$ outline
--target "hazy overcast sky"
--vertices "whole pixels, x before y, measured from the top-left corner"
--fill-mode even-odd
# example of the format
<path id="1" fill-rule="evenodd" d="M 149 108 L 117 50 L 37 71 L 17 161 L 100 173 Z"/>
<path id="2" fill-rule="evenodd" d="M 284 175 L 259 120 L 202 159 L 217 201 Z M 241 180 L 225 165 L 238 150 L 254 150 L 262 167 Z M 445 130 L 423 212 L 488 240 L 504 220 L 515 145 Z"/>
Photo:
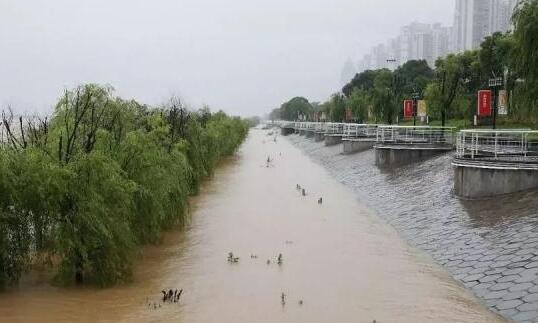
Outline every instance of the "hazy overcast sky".
<path id="1" fill-rule="evenodd" d="M 230 0 L 0 0 L 0 107 L 10 104 L 19 112 L 48 112 L 64 89 L 86 82 L 110 83 L 123 98 L 134 98 L 148 104 L 163 103 L 171 94 L 177 94 L 196 107 L 207 103 L 214 109 L 221 108 L 232 114 L 253 115 L 267 112 L 293 96 L 304 96 L 311 100 L 324 100 L 339 88 L 341 68 L 349 56 L 355 62 L 374 45 L 396 35 L 401 26 L 413 21 L 452 23 L 454 0 Z"/>

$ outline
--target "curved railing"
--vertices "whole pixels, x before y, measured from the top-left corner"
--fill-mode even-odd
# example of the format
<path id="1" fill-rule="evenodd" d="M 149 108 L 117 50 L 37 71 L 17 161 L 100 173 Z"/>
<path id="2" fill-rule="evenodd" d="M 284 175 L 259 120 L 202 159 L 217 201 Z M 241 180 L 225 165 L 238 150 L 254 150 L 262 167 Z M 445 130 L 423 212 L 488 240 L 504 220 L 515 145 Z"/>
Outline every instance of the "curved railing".
<path id="1" fill-rule="evenodd" d="M 453 127 L 416 126 L 378 126 L 376 138 L 377 143 L 405 144 L 416 145 L 424 144 L 425 145 L 453 145 L 455 141 L 455 128 Z"/>
<path id="2" fill-rule="evenodd" d="M 343 130 L 344 138 L 350 138 L 371 137 L 376 137 L 377 133 L 377 129 L 378 125 L 372 124 L 360 124 L 351 123 L 347 124 L 344 124 Z"/>
<path id="3" fill-rule="evenodd" d="M 457 137 L 456 146 L 456 158 L 463 159 L 491 161 L 501 161 L 523 163 L 533 163 L 538 162 L 538 131 L 534 131 L 529 129 L 500 129 L 496 130 L 486 129 L 467 129 L 459 132 Z"/>

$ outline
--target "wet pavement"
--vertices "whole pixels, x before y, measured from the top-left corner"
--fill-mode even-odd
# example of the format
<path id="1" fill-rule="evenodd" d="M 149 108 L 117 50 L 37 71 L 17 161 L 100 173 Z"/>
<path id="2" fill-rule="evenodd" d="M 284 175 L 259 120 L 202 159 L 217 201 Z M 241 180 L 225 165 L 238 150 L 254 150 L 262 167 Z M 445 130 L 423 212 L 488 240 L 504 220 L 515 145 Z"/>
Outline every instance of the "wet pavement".
<path id="1" fill-rule="evenodd" d="M 453 172 L 450 153 L 413 164 L 388 170 L 376 168 L 374 150 L 343 156 L 341 145 L 329 147 L 297 135 L 290 135 L 287 139 L 328 170 L 332 176 L 353 190 L 358 200 L 373 209 L 379 216 L 389 223 L 412 245 L 424 250 L 438 263 L 442 265 L 459 281 L 487 304 L 491 309 L 507 318 L 520 322 L 538 322 L 538 191 L 519 193 L 488 200 L 466 201 L 456 198 L 453 193 Z"/>

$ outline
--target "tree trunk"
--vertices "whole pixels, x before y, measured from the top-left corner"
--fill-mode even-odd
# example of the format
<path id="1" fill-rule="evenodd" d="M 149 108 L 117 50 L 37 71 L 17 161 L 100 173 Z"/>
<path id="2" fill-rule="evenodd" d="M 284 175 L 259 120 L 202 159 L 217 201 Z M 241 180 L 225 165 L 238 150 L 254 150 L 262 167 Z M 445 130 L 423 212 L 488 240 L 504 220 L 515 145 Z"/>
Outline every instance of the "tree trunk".
<path id="1" fill-rule="evenodd" d="M 77 252 L 76 258 L 75 269 L 75 282 L 78 284 L 82 284 L 83 282 L 83 260 L 81 255 Z"/>

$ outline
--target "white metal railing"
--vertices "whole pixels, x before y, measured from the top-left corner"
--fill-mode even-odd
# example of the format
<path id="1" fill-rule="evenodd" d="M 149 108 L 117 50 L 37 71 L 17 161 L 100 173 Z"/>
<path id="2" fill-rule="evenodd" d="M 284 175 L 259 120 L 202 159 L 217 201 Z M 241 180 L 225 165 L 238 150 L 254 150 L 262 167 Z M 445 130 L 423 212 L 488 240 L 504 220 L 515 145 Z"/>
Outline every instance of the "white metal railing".
<path id="1" fill-rule="evenodd" d="M 325 134 L 343 134 L 344 128 L 345 123 L 328 123 L 327 122 Z"/>
<path id="2" fill-rule="evenodd" d="M 375 137 L 377 133 L 377 129 L 378 125 L 368 124 L 360 124 L 348 123 L 343 125 L 343 133 L 345 138 L 362 137 Z"/>
<path id="3" fill-rule="evenodd" d="M 535 159 L 538 154 L 534 144 L 538 141 L 538 131 L 534 131 L 527 129 L 504 129 L 492 130 L 480 129 L 472 130 L 463 130 L 458 133 L 456 145 L 456 157 L 461 158 L 476 159 L 480 158 L 499 159 L 505 158 L 509 159 L 515 157 L 519 159 L 524 159 L 532 157 Z"/>
<path id="4" fill-rule="evenodd" d="M 380 143 L 409 144 L 454 144 L 455 140 L 455 127 L 443 127 L 421 126 L 377 126 L 376 141 Z"/>
<path id="5" fill-rule="evenodd" d="M 327 128 L 327 123 L 317 122 L 319 123 L 316 123 L 315 131 L 319 133 L 322 133 L 326 132 Z"/>

